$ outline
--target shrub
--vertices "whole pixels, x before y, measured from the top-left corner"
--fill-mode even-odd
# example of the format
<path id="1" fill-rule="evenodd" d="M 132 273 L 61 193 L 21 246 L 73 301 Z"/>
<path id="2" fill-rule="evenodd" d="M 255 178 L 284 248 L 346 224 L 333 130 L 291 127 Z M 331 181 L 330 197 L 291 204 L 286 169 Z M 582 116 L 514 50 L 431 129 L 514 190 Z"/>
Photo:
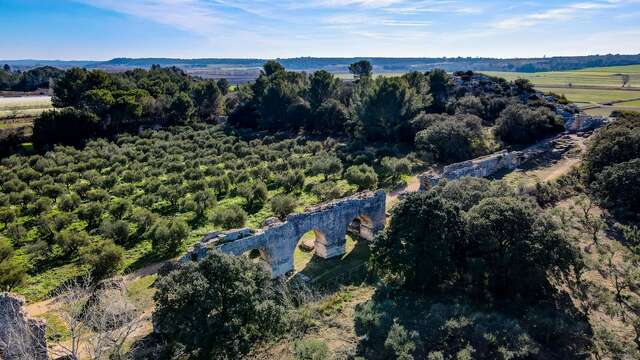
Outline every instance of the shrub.
<path id="1" fill-rule="evenodd" d="M 603 206 L 611 210 L 611 212 L 621 219 L 636 221 L 640 220 L 640 158 L 617 164 L 605 168 L 602 172 L 598 174 L 594 185 L 595 193 Z"/>
<path id="2" fill-rule="evenodd" d="M 375 171 L 372 167 L 362 164 L 364 165 L 357 165 L 349 167 L 346 171 L 344 177 L 348 182 L 357 186 L 359 191 L 365 190 L 369 189 L 372 190 L 376 188 L 378 183 L 378 177 Z"/>
<path id="3" fill-rule="evenodd" d="M 394 358 L 400 360 L 414 360 L 413 354 L 416 348 L 416 345 L 414 339 L 419 335 L 415 331 L 410 333 L 401 325 L 397 323 L 394 323 L 390 330 L 384 343 L 385 348 L 392 353 Z"/>
<path id="4" fill-rule="evenodd" d="M 0 291 L 10 291 L 23 283 L 26 276 L 26 268 L 25 264 L 17 259 L 14 255 L 14 250 L 9 240 L 3 237 L 0 237 Z"/>
<path id="5" fill-rule="evenodd" d="M 166 257 L 175 255 L 179 250 L 182 243 L 189 234 L 190 229 L 187 224 L 180 220 L 172 219 L 174 220 L 159 220 L 150 228 L 150 235 L 152 242 L 152 247 L 155 253 L 161 256 Z"/>
<path id="6" fill-rule="evenodd" d="M 321 183 L 315 184 L 311 190 L 321 201 L 327 201 L 331 200 L 336 199 L 342 196 L 342 191 L 336 183 L 332 181 L 327 181 Z"/>
<path id="7" fill-rule="evenodd" d="M 288 214 L 292 213 L 295 209 L 297 205 L 296 197 L 289 195 L 282 194 L 278 195 L 271 199 L 271 209 L 276 216 L 282 220 L 284 220 Z"/>
<path id="8" fill-rule="evenodd" d="M 415 145 L 417 150 L 430 154 L 435 161 L 447 163 L 457 162 L 473 158 L 482 154 L 486 151 L 481 125 L 481 120 L 474 116 L 467 115 L 462 117 L 451 117 L 447 120 L 435 123 L 424 130 L 417 133 L 415 139 Z"/>
<path id="9" fill-rule="evenodd" d="M 405 159 L 401 159 L 389 157 L 384 157 L 381 161 L 381 165 L 383 170 L 383 174 L 390 179 L 392 184 L 396 184 L 399 180 L 402 175 L 406 175 L 410 174 L 411 170 L 411 164 L 409 160 Z"/>
<path id="10" fill-rule="evenodd" d="M 513 104 L 508 106 L 501 113 L 497 121 L 495 130 L 500 139 L 509 144 L 517 144 L 524 145 L 533 143 L 545 137 L 559 132 L 565 129 L 561 118 L 547 108 L 540 108 L 533 110 L 522 104 Z"/>
<path id="11" fill-rule="evenodd" d="M 278 304 L 278 294 L 274 290 L 269 274 L 258 265 L 242 257 L 229 256 L 213 251 L 198 263 L 190 262 L 178 269 L 158 279 L 154 298 L 156 306 L 153 314 L 154 332 L 170 344 L 170 348 L 183 348 L 186 354 L 208 359 L 237 358 L 249 352 L 256 342 L 270 338 L 283 332 L 284 308 Z"/>
<path id="12" fill-rule="evenodd" d="M 230 229 L 239 228 L 243 227 L 245 223 L 247 218 L 247 213 L 240 207 L 233 204 L 232 206 L 222 209 L 217 210 L 213 215 L 211 220 L 215 225 L 223 227 L 225 229 Z"/>
<path id="13" fill-rule="evenodd" d="M 86 264 L 90 266 L 92 274 L 96 279 L 103 279 L 115 273 L 122 266 L 124 258 L 124 250 L 113 242 L 109 240 L 105 240 L 96 243 L 88 247 L 83 248 L 81 252 L 83 261 Z"/>
<path id="14" fill-rule="evenodd" d="M 551 184 L 544 182 L 537 182 L 534 190 L 533 194 L 539 206 L 543 207 L 547 207 L 556 203 L 561 199 L 561 193 L 556 184 Z"/>
<path id="15" fill-rule="evenodd" d="M 324 341 L 317 339 L 306 339 L 297 341 L 293 345 L 293 349 L 294 355 L 296 360 L 325 360 L 330 359 L 330 353 L 329 349 L 327 345 Z"/>
<path id="16" fill-rule="evenodd" d="M 480 98 L 470 95 L 466 95 L 456 101 L 455 108 L 455 114 L 467 114 L 474 115 L 481 118 L 484 117 L 485 112 L 485 108 Z"/>

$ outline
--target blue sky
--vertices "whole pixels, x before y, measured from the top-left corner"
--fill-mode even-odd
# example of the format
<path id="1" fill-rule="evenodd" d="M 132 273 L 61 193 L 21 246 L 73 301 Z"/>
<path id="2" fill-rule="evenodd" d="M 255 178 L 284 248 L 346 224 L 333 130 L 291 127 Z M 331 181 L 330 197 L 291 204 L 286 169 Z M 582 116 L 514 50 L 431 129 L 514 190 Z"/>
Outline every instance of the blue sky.
<path id="1" fill-rule="evenodd" d="M 489 0 L 483 1 L 455 0 L 162 0 L 0 0 L 0 59 L 70 59 L 103 60 L 115 57 L 254 57 L 265 58 L 311 56 L 331 57 L 372 56 L 410 57 L 455 56 L 521 57 L 607 53 L 640 53 L 640 0 L 528 1 Z"/>

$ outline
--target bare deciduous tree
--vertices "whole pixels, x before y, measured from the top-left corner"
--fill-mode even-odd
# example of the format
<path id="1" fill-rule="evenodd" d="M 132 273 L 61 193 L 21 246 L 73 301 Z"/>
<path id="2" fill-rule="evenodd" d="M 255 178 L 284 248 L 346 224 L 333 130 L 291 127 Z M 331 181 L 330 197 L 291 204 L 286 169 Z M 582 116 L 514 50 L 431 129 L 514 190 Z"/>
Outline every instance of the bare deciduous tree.
<path id="1" fill-rule="evenodd" d="M 627 86 L 630 80 L 630 75 L 628 74 L 621 74 L 622 86 L 623 87 Z"/>
<path id="2" fill-rule="evenodd" d="M 111 281 L 104 289 L 98 291 L 96 300 L 91 309 L 90 313 L 86 318 L 91 330 L 85 345 L 86 352 L 94 359 L 127 359 L 127 342 L 142 325 L 142 311 L 127 296 L 125 284 L 121 281 L 115 282 Z"/>
<path id="3" fill-rule="evenodd" d="M 79 359 L 81 353 L 92 359 L 127 359 L 126 347 L 132 336 L 142 323 L 141 310 L 127 295 L 125 282 L 121 279 L 112 279 L 95 285 L 88 276 L 65 285 L 60 291 L 58 298 L 60 305 L 58 313 L 69 333 L 69 341 L 58 344 L 55 351 L 57 355 L 65 356 L 74 360 Z"/>
<path id="4" fill-rule="evenodd" d="M 594 214 L 595 206 L 593 202 L 587 195 L 582 195 L 577 198 L 575 202 L 581 214 L 580 223 L 586 231 L 588 231 L 592 235 L 593 244 L 598 244 L 598 236 L 599 232 L 603 230 L 606 224 L 601 215 L 597 214 Z"/>

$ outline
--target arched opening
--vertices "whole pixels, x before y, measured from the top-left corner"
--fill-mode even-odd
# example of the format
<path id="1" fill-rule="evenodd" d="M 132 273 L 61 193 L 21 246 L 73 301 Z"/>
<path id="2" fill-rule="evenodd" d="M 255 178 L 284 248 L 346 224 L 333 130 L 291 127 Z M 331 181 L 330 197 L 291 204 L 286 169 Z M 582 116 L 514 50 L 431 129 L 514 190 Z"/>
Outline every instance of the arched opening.
<path id="1" fill-rule="evenodd" d="M 241 255 L 247 257 L 251 261 L 259 265 L 264 268 L 267 272 L 271 273 L 272 269 L 270 258 L 268 253 L 264 249 L 260 249 L 256 248 L 257 249 L 252 249 L 245 252 Z"/>
<path id="2" fill-rule="evenodd" d="M 319 242 L 326 243 L 325 236 L 321 231 L 315 229 L 307 232 L 301 236 L 296 245 L 294 252 L 294 272 L 298 272 L 305 268 L 312 260 L 316 254 Z"/>
<path id="3" fill-rule="evenodd" d="M 344 237 L 342 241 L 326 238 L 327 242 L 323 233 L 319 231 L 311 231 L 305 234 L 300 238 L 294 251 L 294 275 L 302 275 L 302 279 L 318 284 L 346 284 L 358 279 L 362 279 L 364 275 L 365 264 L 369 254 L 367 241 L 358 241 L 362 238 L 351 236 L 344 227 L 340 235 Z"/>
<path id="4" fill-rule="evenodd" d="M 347 233 L 352 236 L 352 237 L 370 241 L 374 239 L 374 228 L 373 223 L 369 217 L 365 215 L 360 215 L 355 218 L 349 225 L 347 229 Z"/>

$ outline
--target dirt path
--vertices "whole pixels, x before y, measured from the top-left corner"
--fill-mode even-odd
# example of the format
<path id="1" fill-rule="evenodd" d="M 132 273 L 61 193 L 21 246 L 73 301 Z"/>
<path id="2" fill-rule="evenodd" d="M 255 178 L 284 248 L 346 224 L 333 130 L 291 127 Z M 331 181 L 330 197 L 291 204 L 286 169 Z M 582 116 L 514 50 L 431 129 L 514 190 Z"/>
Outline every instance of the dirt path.
<path id="1" fill-rule="evenodd" d="M 56 297 L 29 304 L 25 308 L 30 317 L 41 317 L 45 314 L 55 309 L 57 301 Z M 166 263 L 173 260 L 168 260 L 157 263 L 151 264 L 128 274 L 124 275 L 126 281 L 131 282 L 145 276 L 151 275 L 157 273 L 160 268 Z"/>
<path id="2" fill-rule="evenodd" d="M 408 180 L 406 185 L 402 187 L 398 188 L 387 194 L 386 199 L 386 210 L 390 210 L 398 201 L 398 198 L 400 194 L 408 192 L 414 192 L 418 191 L 420 186 L 420 182 L 417 175 L 412 175 Z"/>

